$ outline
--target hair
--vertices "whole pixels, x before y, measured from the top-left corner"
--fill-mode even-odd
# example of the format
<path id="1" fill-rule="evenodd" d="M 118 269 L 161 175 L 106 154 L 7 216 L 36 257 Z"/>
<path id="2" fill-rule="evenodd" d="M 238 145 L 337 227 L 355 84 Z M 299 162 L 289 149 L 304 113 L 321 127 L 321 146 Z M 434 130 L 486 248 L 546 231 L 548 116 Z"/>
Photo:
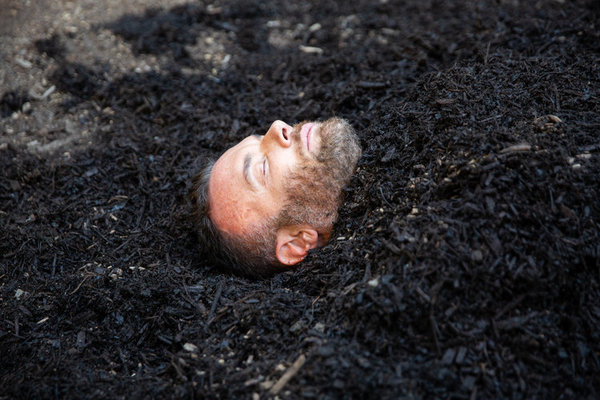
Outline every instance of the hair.
<path id="1" fill-rule="evenodd" d="M 219 230 L 210 218 L 209 179 L 215 163 L 215 159 L 207 159 L 201 171 L 194 176 L 192 189 L 189 196 L 193 209 L 192 216 L 198 238 L 203 246 L 203 253 L 209 256 L 212 260 L 231 271 L 240 273 L 249 276 L 265 276 L 282 271 L 286 268 L 280 264 L 275 255 L 276 235 L 277 227 L 276 218 L 271 218 L 249 229 L 250 233 L 239 236 L 229 235 Z"/>

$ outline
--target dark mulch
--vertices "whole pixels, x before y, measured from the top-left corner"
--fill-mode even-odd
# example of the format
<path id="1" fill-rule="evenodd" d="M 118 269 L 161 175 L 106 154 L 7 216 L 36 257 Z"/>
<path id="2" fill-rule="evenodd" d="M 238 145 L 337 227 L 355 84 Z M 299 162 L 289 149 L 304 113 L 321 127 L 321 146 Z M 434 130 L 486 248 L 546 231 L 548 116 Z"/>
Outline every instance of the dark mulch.
<path id="1" fill-rule="evenodd" d="M 39 8 L 10 0 L 1 12 L 0 84 L 0 398 L 269 398 L 276 394 L 281 398 L 596 398 L 600 396 L 600 11 L 597 1 L 308 1 L 228 1 L 165 5 L 164 1 L 101 2 L 77 0 L 69 2 L 40 2 Z M 359 131 L 364 151 L 330 245 L 310 256 L 298 269 L 260 281 L 229 275 L 203 260 L 189 220 L 185 194 L 200 159 L 217 154 L 250 133 L 263 133 L 275 118 L 291 123 L 333 115 L 347 118 Z"/>

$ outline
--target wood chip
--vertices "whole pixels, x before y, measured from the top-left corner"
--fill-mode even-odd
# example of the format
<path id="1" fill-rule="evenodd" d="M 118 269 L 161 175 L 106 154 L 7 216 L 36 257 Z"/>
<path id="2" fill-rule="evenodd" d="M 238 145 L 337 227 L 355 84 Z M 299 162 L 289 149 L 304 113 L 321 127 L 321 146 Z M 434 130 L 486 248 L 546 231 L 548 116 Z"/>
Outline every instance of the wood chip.
<path id="1" fill-rule="evenodd" d="M 300 45 L 299 47 L 300 51 L 301 51 L 308 54 L 322 54 L 324 50 L 318 47 L 308 46 Z"/>
<path id="2" fill-rule="evenodd" d="M 437 99 L 436 102 L 439 105 L 448 105 L 453 104 L 457 102 L 457 99 L 455 98 L 443 98 L 441 99 Z"/>
<path id="3" fill-rule="evenodd" d="M 379 82 L 363 81 L 359 81 L 357 84 L 358 87 L 370 89 L 375 89 L 384 88 L 388 86 L 388 84 L 384 82 Z"/>
<path id="4" fill-rule="evenodd" d="M 198 347 L 195 345 L 191 343 L 185 343 L 183 346 L 184 350 L 188 351 L 189 352 L 196 352 L 198 351 Z"/>
<path id="5" fill-rule="evenodd" d="M 28 95 L 32 98 L 38 100 L 44 100 L 50 96 L 56 89 L 56 86 L 52 85 L 51 87 L 45 90 L 43 94 L 40 95 L 36 93 L 33 89 L 28 90 Z"/>
<path id="6" fill-rule="evenodd" d="M 322 27 L 323 26 L 319 23 L 315 23 L 309 27 L 309 32 L 313 33 L 321 29 Z"/>
<path id="7" fill-rule="evenodd" d="M 441 363 L 447 365 L 452 364 L 452 363 L 454 360 L 456 354 L 456 350 L 452 348 L 448 348 L 450 349 L 447 349 L 442 358 Z"/>
<path id="8" fill-rule="evenodd" d="M 48 97 L 55 91 L 56 88 L 57 87 L 53 85 L 45 91 L 40 98 L 40 100 L 44 100 Z"/>
<path id="9" fill-rule="evenodd" d="M 554 115 L 550 115 L 552 114 L 548 115 L 548 117 L 552 122 L 557 123 L 561 123 L 563 122 L 558 116 Z"/>
<path id="10" fill-rule="evenodd" d="M 416 287 L 416 291 L 426 302 L 431 303 L 431 297 L 424 292 L 420 287 Z"/>
<path id="11" fill-rule="evenodd" d="M 522 152 L 527 152 L 531 150 L 531 145 L 527 143 L 520 143 L 522 144 L 518 144 L 510 146 L 505 148 L 500 151 L 501 154 L 511 153 Z"/>
<path id="12" fill-rule="evenodd" d="M 19 57 L 16 57 L 15 60 L 16 63 L 22 67 L 28 69 L 32 68 L 33 64 L 30 62 L 26 60 Z"/>
<path id="13" fill-rule="evenodd" d="M 302 354 L 301 354 L 292 365 L 273 386 L 270 390 L 271 395 L 277 395 L 285 386 L 291 379 L 302 367 L 306 361 L 306 357 Z"/>
<path id="14" fill-rule="evenodd" d="M 540 314 L 537 312 L 533 312 L 523 316 L 517 316 L 504 320 L 497 322 L 496 325 L 499 330 L 509 330 L 522 327 L 524 325 L 530 320 L 537 317 Z"/>

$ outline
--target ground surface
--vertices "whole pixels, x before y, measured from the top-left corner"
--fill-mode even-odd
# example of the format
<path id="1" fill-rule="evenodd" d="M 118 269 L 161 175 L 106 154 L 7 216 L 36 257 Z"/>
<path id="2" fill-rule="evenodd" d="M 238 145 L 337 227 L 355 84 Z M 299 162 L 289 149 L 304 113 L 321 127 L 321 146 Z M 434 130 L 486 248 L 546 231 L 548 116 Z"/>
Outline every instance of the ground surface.
<path id="1" fill-rule="evenodd" d="M 0 22 L 0 398 L 359 398 L 599 398 L 600 392 L 600 7 L 597 1 L 432 1 L 253 1 L 81 0 L 41 1 L 3 1 Z M 185 195 L 200 158 L 217 154 L 250 133 L 264 133 L 275 118 L 291 123 L 333 115 L 347 118 L 359 131 L 364 150 L 331 244 L 308 258 L 297 270 L 257 281 L 224 274 L 202 259 L 190 225 Z"/>

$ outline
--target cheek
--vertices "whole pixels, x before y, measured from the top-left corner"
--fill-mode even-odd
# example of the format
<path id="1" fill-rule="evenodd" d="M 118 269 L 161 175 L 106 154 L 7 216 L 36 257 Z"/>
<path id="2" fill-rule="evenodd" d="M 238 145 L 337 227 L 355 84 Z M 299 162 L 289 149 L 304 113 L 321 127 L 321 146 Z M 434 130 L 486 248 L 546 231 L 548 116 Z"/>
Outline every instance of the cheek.
<path id="1" fill-rule="evenodd" d="M 250 199 L 244 197 L 232 198 L 236 193 L 240 196 L 239 192 L 231 192 L 229 196 L 215 196 L 213 206 L 211 208 L 211 218 L 218 229 L 231 234 L 241 234 L 246 233 L 256 224 L 267 218 L 268 213 L 273 206 L 270 202 L 268 208 L 264 202 L 258 203 Z"/>

